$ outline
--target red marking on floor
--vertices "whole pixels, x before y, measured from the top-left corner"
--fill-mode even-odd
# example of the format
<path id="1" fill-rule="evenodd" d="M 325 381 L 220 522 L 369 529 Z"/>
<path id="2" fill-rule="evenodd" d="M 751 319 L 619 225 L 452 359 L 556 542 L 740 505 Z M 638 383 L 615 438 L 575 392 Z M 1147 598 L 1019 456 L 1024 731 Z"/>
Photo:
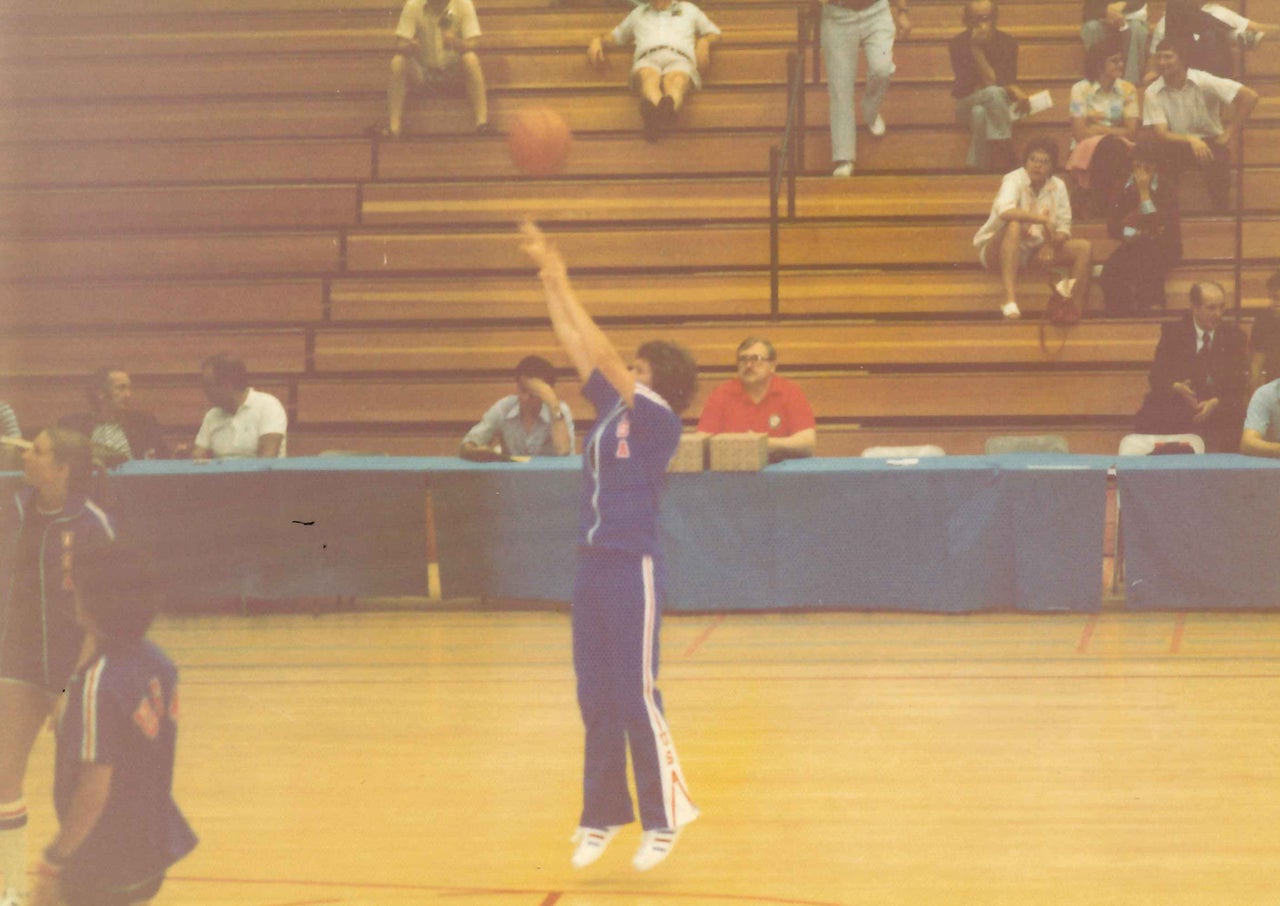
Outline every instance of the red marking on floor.
<path id="1" fill-rule="evenodd" d="M 1173 634 L 1170 645 L 1170 654 L 1179 654 L 1185 630 L 1186 616 L 1184 613 L 1179 613 L 1175 618 L 1175 622 Z"/>
<path id="2" fill-rule="evenodd" d="M 726 618 L 726 614 L 722 613 L 716 615 L 709 626 L 691 643 L 684 653 L 684 657 L 692 657 L 712 633 Z"/>
<path id="3" fill-rule="evenodd" d="M 539 906 L 554 906 L 562 896 L 562 892 L 556 891 L 551 892 L 546 897 Z"/>
<path id="4" fill-rule="evenodd" d="M 1085 654 L 1093 635 L 1099 618 L 1097 614 L 1093 614 L 1087 620 L 1076 649 L 1076 654 Z"/>

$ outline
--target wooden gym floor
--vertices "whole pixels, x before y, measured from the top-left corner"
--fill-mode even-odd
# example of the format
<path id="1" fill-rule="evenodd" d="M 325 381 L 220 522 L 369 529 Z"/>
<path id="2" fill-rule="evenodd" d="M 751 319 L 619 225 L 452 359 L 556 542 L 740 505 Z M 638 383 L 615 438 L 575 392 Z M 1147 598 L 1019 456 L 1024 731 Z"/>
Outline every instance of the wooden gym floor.
<path id="1" fill-rule="evenodd" d="M 626 828 L 599 864 L 577 873 L 567 864 L 578 810 L 581 732 L 575 707 L 567 615 L 559 612 L 420 612 L 167 618 L 152 633 L 184 670 L 177 795 L 203 842 L 173 873 L 157 904 L 294 906 L 452 903 L 483 906 L 614 906 L 1034 904 L 1232 904 L 1275 903 L 1280 882 L 1280 618 L 1278 614 L 914 615 L 836 613 L 672 616 L 664 624 L 661 686 L 680 753 L 703 817 L 686 831 L 669 862 L 642 876 L 628 865 L 640 831 Z M 39 742 L 28 783 L 33 851 L 50 836 L 51 738 Z"/>

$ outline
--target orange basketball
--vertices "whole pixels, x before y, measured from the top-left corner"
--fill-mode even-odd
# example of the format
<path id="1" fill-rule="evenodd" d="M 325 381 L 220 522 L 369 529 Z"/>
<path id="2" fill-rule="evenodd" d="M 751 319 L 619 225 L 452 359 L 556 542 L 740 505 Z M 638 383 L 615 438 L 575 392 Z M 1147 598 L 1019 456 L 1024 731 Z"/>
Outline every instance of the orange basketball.
<path id="1" fill-rule="evenodd" d="M 572 144 L 572 134 L 562 117 L 556 111 L 546 108 L 532 108 L 518 111 L 512 119 L 507 136 L 510 155 L 516 168 L 525 173 L 537 176 L 553 175 L 563 169 L 568 158 Z"/>

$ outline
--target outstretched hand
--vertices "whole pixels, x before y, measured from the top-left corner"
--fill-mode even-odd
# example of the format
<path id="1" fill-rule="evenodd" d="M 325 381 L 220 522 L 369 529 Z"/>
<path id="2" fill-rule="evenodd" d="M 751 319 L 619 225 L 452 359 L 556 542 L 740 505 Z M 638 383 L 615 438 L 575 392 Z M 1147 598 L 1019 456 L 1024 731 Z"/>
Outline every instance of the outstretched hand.
<path id="1" fill-rule="evenodd" d="M 565 266 L 558 250 L 531 218 L 526 218 L 520 223 L 521 248 L 534 262 L 540 268 L 540 273 L 561 274 L 565 273 Z"/>

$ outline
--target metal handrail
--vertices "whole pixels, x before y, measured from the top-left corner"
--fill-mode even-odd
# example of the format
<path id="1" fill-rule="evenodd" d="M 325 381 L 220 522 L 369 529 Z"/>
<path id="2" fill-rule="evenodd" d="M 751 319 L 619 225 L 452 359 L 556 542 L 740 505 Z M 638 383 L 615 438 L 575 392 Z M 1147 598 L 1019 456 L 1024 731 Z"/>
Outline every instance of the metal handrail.
<path id="1" fill-rule="evenodd" d="M 776 316 L 779 310 L 780 207 L 779 202 L 783 179 L 787 182 L 787 219 L 794 219 L 796 206 L 796 176 L 803 166 L 804 156 L 806 44 L 810 27 L 808 11 L 802 8 L 798 13 L 797 46 L 787 55 L 787 77 L 788 97 L 784 129 L 780 144 L 770 147 L 770 247 L 771 315 Z"/>

